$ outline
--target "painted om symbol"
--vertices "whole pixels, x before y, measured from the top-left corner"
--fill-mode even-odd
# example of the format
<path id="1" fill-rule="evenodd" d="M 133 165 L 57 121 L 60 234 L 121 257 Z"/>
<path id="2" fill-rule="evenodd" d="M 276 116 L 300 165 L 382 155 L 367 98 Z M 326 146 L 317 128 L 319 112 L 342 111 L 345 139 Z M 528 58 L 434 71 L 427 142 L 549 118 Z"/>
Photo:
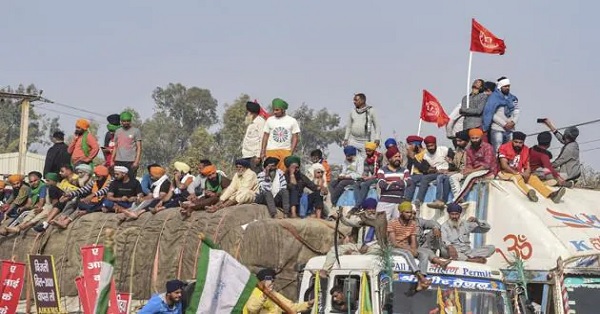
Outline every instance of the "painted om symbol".
<path id="1" fill-rule="evenodd" d="M 533 248 L 531 244 L 527 241 L 527 237 L 525 235 L 521 235 L 507 234 L 503 239 L 504 243 L 512 241 L 512 245 L 507 245 L 506 251 L 514 253 L 513 254 L 517 257 L 523 260 L 527 260 L 532 257 L 533 252 Z M 500 249 L 496 248 L 495 252 L 498 252 L 504 259 L 507 263 L 511 263 L 504 252 Z"/>

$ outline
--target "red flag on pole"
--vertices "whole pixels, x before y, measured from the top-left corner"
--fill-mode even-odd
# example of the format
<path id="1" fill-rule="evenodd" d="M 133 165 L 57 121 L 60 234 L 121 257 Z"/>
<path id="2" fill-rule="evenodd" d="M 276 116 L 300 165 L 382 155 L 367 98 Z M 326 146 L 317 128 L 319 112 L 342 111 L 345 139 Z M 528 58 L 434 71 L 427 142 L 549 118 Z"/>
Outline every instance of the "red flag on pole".
<path id="1" fill-rule="evenodd" d="M 445 112 L 440 102 L 430 93 L 426 90 L 423 90 L 423 97 L 421 113 L 420 117 L 423 121 L 427 122 L 436 123 L 439 128 L 447 124 L 451 120 Z"/>
<path id="2" fill-rule="evenodd" d="M 470 51 L 477 52 L 492 54 L 497 54 L 502 55 L 506 52 L 506 47 L 504 41 L 496 36 L 480 24 L 474 19 L 472 19 L 472 25 L 471 42 Z"/>

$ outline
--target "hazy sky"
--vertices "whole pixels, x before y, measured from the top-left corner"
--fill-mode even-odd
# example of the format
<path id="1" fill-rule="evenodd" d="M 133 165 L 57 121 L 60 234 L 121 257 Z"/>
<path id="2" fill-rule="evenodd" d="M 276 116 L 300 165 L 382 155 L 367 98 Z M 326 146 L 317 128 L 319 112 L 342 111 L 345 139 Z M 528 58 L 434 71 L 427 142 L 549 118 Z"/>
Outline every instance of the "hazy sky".
<path id="1" fill-rule="evenodd" d="M 503 56 L 474 54 L 473 78 L 495 79 L 503 75 L 511 79 L 513 92 L 519 99 L 523 114 L 518 128 L 528 133 L 543 129 L 534 123 L 537 117 L 550 117 L 559 126 L 600 118 L 600 110 L 587 100 L 593 96 L 600 67 L 596 56 L 600 43 L 597 3 L 592 1 L 418 1 L 156 1 L 12 1 L 3 4 L 0 86 L 33 83 L 44 90 L 44 96 L 61 103 L 108 115 L 127 106 L 136 107 L 146 119 L 153 113 L 152 89 L 173 82 L 210 89 L 220 105 L 231 102 L 244 92 L 264 103 L 275 97 L 286 99 L 293 110 L 303 102 L 314 108 L 325 107 L 341 115 L 345 124 L 354 92 L 365 92 L 383 124 L 383 138 L 391 136 L 394 129 L 400 138 L 416 132 L 423 88 L 435 94 L 449 112 L 465 94 L 471 17 L 475 18 L 507 43 L 507 53 Z M 581 128 L 580 143 L 600 139 L 598 124 Z M 584 161 L 600 169 L 600 149 L 581 153 Z M 103 119 L 55 105 L 43 105 L 50 109 L 90 118 Z M 62 128 L 71 133 L 75 118 L 61 115 Z M 432 125 L 425 125 L 424 133 L 444 136 Z M 580 145 L 582 150 L 600 147 L 599 141 Z M 332 159 L 339 161 L 340 154 L 336 152 Z M 55 117 L 55 112 L 41 111 Z"/>

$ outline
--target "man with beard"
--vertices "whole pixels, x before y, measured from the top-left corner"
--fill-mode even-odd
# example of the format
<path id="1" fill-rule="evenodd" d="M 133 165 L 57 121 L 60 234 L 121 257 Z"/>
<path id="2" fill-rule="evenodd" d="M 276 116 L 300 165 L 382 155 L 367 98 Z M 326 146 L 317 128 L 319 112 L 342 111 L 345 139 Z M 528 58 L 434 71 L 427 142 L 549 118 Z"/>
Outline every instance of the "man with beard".
<path id="1" fill-rule="evenodd" d="M 566 189 L 562 187 L 556 191 L 551 191 L 536 175 L 531 173 L 530 162 L 530 155 L 529 148 L 523 144 L 527 136 L 521 132 L 514 132 L 512 142 L 501 145 L 498 155 L 500 162 L 500 172 L 498 176 L 503 180 L 512 181 L 528 198 L 531 202 L 537 202 L 538 198 L 534 190 L 529 188 L 526 184 L 529 184 L 543 196 L 550 199 L 555 203 L 559 203 L 564 194 Z"/>
<path id="2" fill-rule="evenodd" d="M 440 249 L 441 233 L 441 226 L 436 220 L 430 220 L 418 217 L 411 203 L 406 201 L 399 205 L 411 208 L 417 227 L 417 239 L 418 247 L 417 251 L 418 253 L 419 267 L 422 274 L 427 275 L 429 262 L 433 263 L 439 266 L 444 270 L 452 261 L 438 257 L 435 252 Z"/>
<path id="3" fill-rule="evenodd" d="M 44 173 L 58 173 L 62 165 L 71 163 L 71 157 L 68 151 L 68 146 L 64 142 L 64 133 L 61 131 L 57 131 L 53 133 L 51 140 L 53 142 L 53 146 L 49 148 L 46 154 L 45 164 L 44 169 Z"/>
<path id="4" fill-rule="evenodd" d="M 132 208 L 135 203 L 139 203 L 144 196 L 142 191 L 140 182 L 136 179 L 131 179 L 128 175 L 128 168 L 124 166 L 114 166 L 114 180 L 110 183 L 108 193 L 103 203 L 103 212 L 113 211 L 117 213 L 124 213 L 119 217 L 121 221 L 129 217 L 134 219 L 138 218 L 136 214 L 127 210 Z"/>
<path id="5" fill-rule="evenodd" d="M 246 113 L 245 123 L 247 126 L 245 134 L 242 143 L 242 158 L 246 159 L 251 162 L 251 169 L 259 174 L 260 170 L 260 158 L 261 142 L 265 123 L 268 116 L 264 117 L 260 112 L 264 112 L 258 103 L 249 101 L 246 104 L 247 115 Z"/>
<path id="6" fill-rule="evenodd" d="M 12 211 L 8 213 L 8 217 L 17 218 L 11 222 L 11 226 L 14 226 L 18 224 L 32 211 L 39 213 L 42 209 L 46 201 L 46 196 L 47 190 L 44 182 L 42 179 L 42 174 L 36 171 L 31 171 L 28 175 L 29 186 L 30 188 L 27 200 L 23 206 L 16 208 Z"/>
<path id="7" fill-rule="evenodd" d="M 40 221 L 46 219 L 51 211 L 57 206 L 59 206 L 59 200 L 63 192 L 56 186 L 59 179 L 58 173 L 46 173 L 46 181 L 39 194 L 39 198 L 43 198 L 44 201 L 33 207 L 18 225 L 6 228 L 6 232 L 15 234 L 29 229 L 34 226 Z M 32 180 L 30 177 L 30 183 Z"/>
<path id="8" fill-rule="evenodd" d="M 373 142 L 367 142 L 365 145 L 366 158 L 364 161 L 362 180 L 359 185 L 359 189 L 355 191 L 356 201 L 357 205 L 362 203 L 362 202 L 367 196 L 372 185 L 378 182 L 377 175 L 379 168 L 382 167 L 383 161 L 383 155 L 377 151 L 377 144 Z"/>
<path id="9" fill-rule="evenodd" d="M 324 178 L 326 182 L 324 183 L 329 184 L 331 181 L 331 168 L 329 165 L 328 161 L 324 158 L 323 153 L 320 149 L 314 149 L 310 154 L 310 159 L 313 164 L 317 163 L 321 164 L 324 169 L 324 174 L 325 174 Z"/>
<path id="10" fill-rule="evenodd" d="M 20 208 L 26 205 L 31 189 L 28 183 L 24 182 L 24 178 L 22 175 L 15 174 L 8 176 L 8 181 L 12 188 L 12 192 L 5 204 L 1 208 L 2 214 L 0 217 L 0 221 L 2 221 L 7 217 L 17 218 L 19 209 Z"/>
<path id="11" fill-rule="evenodd" d="M 207 212 L 212 213 L 223 208 L 240 204 L 248 204 L 254 202 L 256 193 L 258 192 L 258 182 L 256 173 L 250 169 L 250 162 L 244 159 L 238 159 L 236 162 L 236 172 L 230 184 L 223 192 L 217 204 L 207 207 Z"/>
<path id="12" fill-rule="evenodd" d="M 407 157 L 408 161 L 406 166 L 409 171 L 413 184 L 407 187 L 405 195 L 407 200 L 412 201 L 416 190 L 416 187 L 420 182 L 424 175 L 430 169 L 429 163 L 423 159 L 426 151 L 422 147 L 423 138 L 416 135 L 411 135 L 406 138 L 407 148 Z M 421 203 L 417 200 L 415 202 L 418 208 L 420 207 Z"/>
<path id="13" fill-rule="evenodd" d="M 297 218 L 298 210 L 300 203 L 300 199 L 306 188 L 307 189 L 313 192 L 309 195 L 309 203 L 311 203 L 315 209 L 315 212 L 324 208 L 323 197 L 327 192 L 327 188 L 324 186 L 318 186 L 300 171 L 301 158 L 297 156 L 288 156 L 284 162 L 287 169 L 285 173 L 285 178 L 287 183 L 287 187 L 289 191 L 290 203 L 290 212 L 286 212 L 286 217 Z"/>
<path id="14" fill-rule="evenodd" d="M 496 88 L 496 84 L 492 82 L 485 82 L 480 79 L 474 81 L 472 88 L 472 92 L 469 96 L 469 108 L 466 107 L 466 102 L 467 96 L 463 97 L 461 104 L 460 114 L 464 116 L 463 126 L 463 130 L 467 131 L 473 128 L 481 128 L 482 124 L 482 116 L 486 102 L 489 96 Z"/>
<path id="15" fill-rule="evenodd" d="M 245 305 L 242 311 L 243 314 L 262 314 L 269 313 L 278 314 L 283 313 L 282 309 L 272 300 L 262 291 L 268 291 L 285 306 L 289 307 L 294 313 L 307 311 L 313 304 L 315 300 L 310 300 L 306 302 L 294 303 L 279 293 L 274 290 L 274 283 L 277 274 L 273 268 L 266 268 L 261 270 L 255 275 L 259 282 L 257 286 L 253 290 L 251 295 Z"/>
<path id="16" fill-rule="evenodd" d="M 412 219 L 413 211 L 412 205 L 409 203 L 404 203 L 404 205 L 399 204 L 397 209 L 401 212 L 398 218 L 390 220 L 387 227 L 388 240 L 393 249 L 392 254 L 404 257 L 410 269 L 414 274 L 418 280 L 418 284 L 415 290 L 418 292 L 427 288 L 431 284 L 431 280 L 427 279 L 425 274 L 423 274 L 416 264 L 415 258 L 418 257 L 417 228 L 416 222 Z"/>
<path id="17" fill-rule="evenodd" d="M 112 114 L 107 117 L 107 131 L 105 134 L 103 146 L 101 147 L 104 157 L 105 161 L 104 165 L 109 168 L 113 166 L 112 162 L 113 162 L 112 156 L 114 152 L 115 140 L 115 134 L 116 130 L 120 128 L 120 114 Z"/>
<path id="18" fill-rule="evenodd" d="M 501 144 L 509 142 L 518 122 L 520 111 L 517 97 L 510 93 L 511 84 L 508 78 L 502 77 L 498 79 L 497 88 L 487 99 L 483 114 L 483 131 L 488 132 L 490 136 L 490 141 L 496 152 Z"/>
<path id="19" fill-rule="evenodd" d="M 394 219 L 399 217 L 397 206 L 405 200 L 405 193 L 413 184 L 412 180 L 409 175 L 409 171 L 405 168 L 401 166 L 402 162 L 402 156 L 397 147 L 392 145 L 386 152 L 386 157 L 388 161 L 388 165 L 384 166 L 379 169 L 377 174 L 378 178 L 378 186 L 380 190 L 380 199 L 377 205 L 377 212 L 385 212 L 388 220 Z"/>
<path id="20" fill-rule="evenodd" d="M 424 140 L 427 150 L 423 157 L 424 160 L 427 161 L 430 166 L 426 173 L 421 179 L 419 186 L 419 191 L 417 195 L 417 199 L 421 204 L 424 200 L 430 183 L 436 180 L 436 200 L 433 202 L 426 205 L 431 208 L 442 209 L 445 207 L 448 200 L 450 190 L 449 175 L 449 162 L 454 156 L 454 152 L 448 147 L 437 145 L 437 139 L 433 136 L 427 136 Z"/>
<path id="21" fill-rule="evenodd" d="M 199 174 L 205 178 L 202 185 L 204 188 L 203 192 L 199 193 L 200 197 L 194 197 L 190 200 L 182 203 L 181 206 L 182 207 L 181 212 L 184 217 L 184 219 L 190 216 L 194 210 L 204 210 L 209 206 L 215 205 L 219 202 L 219 198 L 225 189 L 231 184 L 231 180 L 226 177 L 222 172 L 216 169 L 216 166 L 209 164 L 202 167 Z"/>
<path id="22" fill-rule="evenodd" d="M 204 193 L 205 189 L 205 184 L 207 177 L 202 173 L 205 173 L 204 168 L 211 166 L 213 166 L 212 162 L 208 159 L 201 159 L 198 164 L 197 170 L 198 174 L 194 179 L 192 183 L 188 186 L 187 190 L 189 194 L 187 201 L 194 203 L 197 199 L 202 197 Z M 216 169 L 216 165 L 214 168 L 219 178 L 227 178 L 227 175 L 223 171 Z M 231 180 L 227 179 L 227 185 L 228 186 Z M 212 203 L 208 205 L 213 205 Z M 204 207 L 201 208 L 204 209 Z"/>
<path id="23" fill-rule="evenodd" d="M 357 156 L 357 148 L 353 146 L 344 146 L 344 152 L 345 158 L 342 166 L 342 170 L 337 179 L 332 181 L 330 185 L 331 199 L 333 206 L 336 206 L 339 199 L 347 186 L 353 186 L 355 202 L 355 205 L 359 205 L 358 198 L 359 197 L 360 181 L 362 180 L 364 163 L 363 159 Z"/>
<path id="24" fill-rule="evenodd" d="M 113 179 L 110 175 L 107 166 L 99 165 L 94 168 L 94 177 L 84 186 L 74 191 L 66 192 L 60 200 L 59 206 L 55 207 L 48 216 L 47 222 L 44 222 L 35 227 L 35 230 L 39 232 L 45 231 L 50 223 L 64 229 L 75 219 L 86 214 L 100 211 L 102 208 L 102 201 L 109 191 L 109 187 Z M 63 211 L 65 204 L 61 210 L 60 206 L 66 202 L 75 198 L 80 199 L 77 203 L 77 210 L 70 214 L 65 213 L 57 217 L 57 219 L 53 219 L 62 209 Z"/>
<path id="25" fill-rule="evenodd" d="M 137 313 L 142 314 L 183 314 L 182 303 L 181 304 L 183 290 L 185 287 L 185 283 L 179 280 L 171 280 L 166 282 L 166 293 L 158 294 L 153 295 L 143 308 Z"/>
<path id="26" fill-rule="evenodd" d="M 290 199 L 285 174 L 282 170 L 277 168 L 279 161 L 276 157 L 267 157 L 263 164 L 263 171 L 258 174 L 257 179 L 259 188 L 259 192 L 257 193 L 255 202 L 267 206 L 271 218 L 275 218 L 277 211 L 277 206 L 282 206 L 284 213 L 290 213 Z"/>
<path id="27" fill-rule="evenodd" d="M 79 119 L 76 123 L 76 127 L 74 137 L 68 147 L 68 152 L 71 156 L 71 164 L 76 165 L 83 163 L 88 164 L 92 162 L 99 152 L 99 145 L 94 135 L 89 130 L 90 122 L 85 119 Z"/>
<path id="28" fill-rule="evenodd" d="M 92 176 L 93 172 L 93 167 L 88 164 L 81 164 L 75 167 L 75 172 L 77 176 L 77 185 L 76 183 L 77 188 L 82 187 L 84 187 L 90 180 Z"/>
<path id="29" fill-rule="evenodd" d="M 140 163 L 142 150 L 142 139 L 140 130 L 132 126 L 131 124 L 133 116 L 130 112 L 125 111 L 120 114 L 120 119 L 121 127 L 115 131 L 114 140 L 115 141 L 114 152 L 112 156 L 113 164 L 116 166 L 123 166 L 127 168 L 129 178 L 133 180 L 136 179 L 137 172 Z"/>
<path id="30" fill-rule="evenodd" d="M 495 249 L 494 245 L 485 245 L 478 248 L 472 248 L 470 240 L 471 233 L 487 233 L 491 228 L 487 222 L 471 217 L 466 220 L 461 219 L 461 214 L 464 210 L 459 204 L 453 203 L 448 205 L 447 210 L 449 218 L 441 227 L 442 239 L 442 249 L 441 247 L 442 256 L 454 260 L 481 263 L 486 263 L 488 258 L 494 253 Z"/>
<path id="31" fill-rule="evenodd" d="M 261 147 L 260 159 L 263 160 L 267 157 L 274 157 L 279 159 L 278 169 L 285 170 L 284 159 L 293 154 L 298 144 L 300 129 L 299 125 L 296 119 L 286 114 L 288 107 L 288 103 L 278 97 L 272 100 L 273 115 L 267 119 L 264 126 Z"/>
<path id="32" fill-rule="evenodd" d="M 534 146 L 530 149 L 530 165 L 532 170 L 542 181 L 551 186 L 555 185 L 572 187 L 572 181 L 567 186 L 567 181 L 558 173 L 551 163 L 552 153 L 548 150 L 550 146 L 552 138 L 552 134 L 547 131 L 538 134 L 537 138 L 538 144 Z"/>
<path id="33" fill-rule="evenodd" d="M 364 149 L 366 142 L 375 142 L 378 147 L 381 139 L 380 132 L 380 126 L 377 120 L 373 107 L 366 104 L 366 96 L 362 92 L 354 95 L 353 101 L 355 108 L 349 115 L 349 120 L 347 124 L 343 144 L 344 147 L 349 146 L 353 146 L 357 148 L 359 157 L 363 160 L 365 160 L 365 153 Z"/>
<path id="34" fill-rule="evenodd" d="M 484 135 L 481 129 L 475 128 L 468 131 L 468 139 L 470 139 L 470 145 L 465 149 L 466 159 L 466 163 L 461 171 L 455 173 L 450 176 L 450 183 L 455 202 L 460 202 L 469 190 L 474 182 L 478 179 L 484 177 L 493 178 L 497 171 L 497 165 L 494 151 L 492 146 L 482 140 Z"/>

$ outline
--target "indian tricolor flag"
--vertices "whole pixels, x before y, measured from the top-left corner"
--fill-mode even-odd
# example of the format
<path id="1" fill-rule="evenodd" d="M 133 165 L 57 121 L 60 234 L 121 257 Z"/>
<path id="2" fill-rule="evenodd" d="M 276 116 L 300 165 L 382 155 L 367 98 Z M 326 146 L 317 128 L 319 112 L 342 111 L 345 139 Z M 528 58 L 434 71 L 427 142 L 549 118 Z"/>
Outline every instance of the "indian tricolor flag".
<path id="1" fill-rule="evenodd" d="M 201 253 L 198 258 L 197 277 L 197 282 L 188 307 L 186 311 L 187 314 L 206 313 L 204 314 L 221 313 L 242 313 L 244 306 L 252 293 L 258 282 L 255 276 L 243 265 L 225 251 L 219 250 L 217 246 L 207 239 L 203 237 L 201 247 Z"/>
<path id="2" fill-rule="evenodd" d="M 114 257 L 113 250 L 112 239 L 106 242 L 110 243 L 105 243 L 103 256 L 103 260 L 101 265 L 100 274 L 99 273 L 100 278 L 98 288 L 98 296 L 94 308 L 94 314 L 105 314 L 108 312 L 111 286 L 112 278 L 114 267 Z"/>

